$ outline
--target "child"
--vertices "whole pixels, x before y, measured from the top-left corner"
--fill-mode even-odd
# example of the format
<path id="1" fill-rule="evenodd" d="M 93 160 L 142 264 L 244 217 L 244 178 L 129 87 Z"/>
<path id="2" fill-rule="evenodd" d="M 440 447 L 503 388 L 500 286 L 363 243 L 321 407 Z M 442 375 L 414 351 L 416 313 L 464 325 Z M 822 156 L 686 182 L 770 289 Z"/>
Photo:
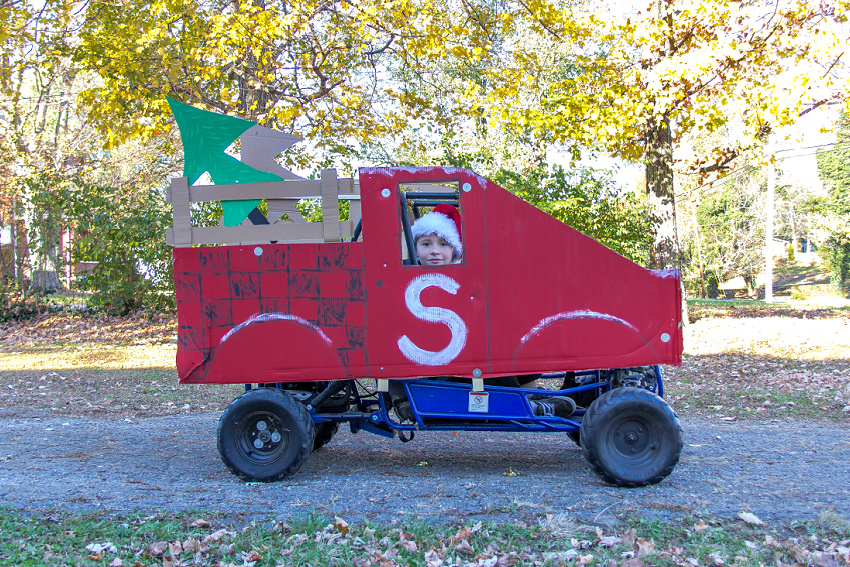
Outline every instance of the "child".
<path id="1" fill-rule="evenodd" d="M 424 215 L 415 222 L 412 228 L 417 257 L 421 265 L 442 265 L 461 262 L 463 253 L 461 231 L 460 214 L 456 207 L 446 204 L 441 204 L 434 207 L 433 211 Z"/>

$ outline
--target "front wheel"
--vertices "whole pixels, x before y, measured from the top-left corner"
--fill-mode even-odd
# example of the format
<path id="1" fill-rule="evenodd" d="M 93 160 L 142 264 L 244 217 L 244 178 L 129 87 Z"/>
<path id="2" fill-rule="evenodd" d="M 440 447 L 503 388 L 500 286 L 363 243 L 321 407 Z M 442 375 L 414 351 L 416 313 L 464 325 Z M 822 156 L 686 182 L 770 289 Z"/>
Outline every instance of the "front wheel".
<path id="1" fill-rule="evenodd" d="M 683 445 L 681 428 L 675 413 L 663 399 L 644 389 L 633 387 L 622 387 L 602 394 L 590 407 L 583 418 L 580 433 L 580 443 L 586 459 L 596 473 L 605 481 L 616 486 L 637 487 L 658 483 L 672 472 L 679 459 Z"/>
<path id="2" fill-rule="evenodd" d="M 232 402 L 225 411 L 220 420 L 217 435 L 217 444 L 222 460 L 231 472 L 244 480 L 267 482 L 276 481 L 290 476 L 298 470 L 309 455 L 314 445 L 315 431 L 313 422 L 305 407 L 291 396 L 281 390 L 262 388 L 247 392 Z"/>

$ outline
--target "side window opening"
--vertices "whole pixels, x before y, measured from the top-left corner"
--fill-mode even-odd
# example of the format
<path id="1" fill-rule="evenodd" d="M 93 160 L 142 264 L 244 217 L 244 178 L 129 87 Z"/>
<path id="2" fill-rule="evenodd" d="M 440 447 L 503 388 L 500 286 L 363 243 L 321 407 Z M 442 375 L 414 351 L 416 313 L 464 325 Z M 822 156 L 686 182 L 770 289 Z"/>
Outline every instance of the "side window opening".
<path id="1" fill-rule="evenodd" d="M 463 212 L 460 207 L 459 192 L 459 182 L 455 181 L 436 183 L 423 183 L 403 184 L 399 186 L 399 204 L 401 228 L 401 256 L 403 265 L 419 265 L 413 233 L 413 227 L 418 219 L 433 211 L 436 206 L 443 204 L 456 207 L 460 214 L 460 218 L 463 219 Z"/>

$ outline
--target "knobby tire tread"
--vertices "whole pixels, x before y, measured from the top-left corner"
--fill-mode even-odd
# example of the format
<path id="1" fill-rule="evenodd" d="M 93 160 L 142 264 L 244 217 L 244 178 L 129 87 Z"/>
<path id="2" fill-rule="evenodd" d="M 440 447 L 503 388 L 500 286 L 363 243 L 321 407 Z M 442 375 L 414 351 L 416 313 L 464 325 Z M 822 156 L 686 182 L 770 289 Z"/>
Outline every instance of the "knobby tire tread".
<path id="1" fill-rule="evenodd" d="M 277 389 L 260 388 L 247 392 L 230 403 L 220 418 L 217 434 L 217 446 L 223 462 L 232 473 L 245 482 L 275 482 L 293 475 L 298 471 L 312 451 L 315 439 L 315 426 L 310 414 L 302 404 L 289 395 Z M 243 472 L 232 460 L 230 453 L 238 452 L 232 444 L 233 440 L 224 438 L 229 429 L 234 429 L 226 420 L 245 412 L 244 406 L 256 405 L 258 409 L 269 411 L 273 409 L 282 409 L 292 421 L 294 428 L 290 428 L 290 433 L 294 432 L 298 434 L 297 451 L 289 463 L 276 473 L 269 476 L 260 477 Z M 276 404 L 279 408 L 272 408 Z"/>
<path id="2" fill-rule="evenodd" d="M 339 427 L 339 423 L 335 422 L 324 422 L 315 425 L 316 433 L 313 447 L 313 451 L 317 451 L 329 443 L 334 436 L 338 431 Z"/>
<path id="3" fill-rule="evenodd" d="M 606 482 L 616 486 L 634 488 L 655 484 L 667 477 L 675 467 L 680 457 L 683 446 L 681 426 L 675 414 L 668 404 L 659 396 L 641 388 L 625 387 L 612 390 L 599 397 L 588 409 L 582 422 L 579 444 L 587 461 L 596 474 Z M 630 403 L 637 406 L 644 404 L 646 409 L 655 412 L 655 416 L 668 421 L 659 425 L 661 432 L 659 438 L 662 444 L 673 443 L 672 447 L 665 447 L 666 451 L 672 451 L 667 457 L 663 467 L 656 473 L 638 480 L 624 479 L 609 470 L 602 452 L 610 449 L 601 445 L 601 437 L 613 419 L 617 418 L 616 412 L 624 410 L 619 406 Z M 632 407 L 626 410 L 635 411 Z"/>

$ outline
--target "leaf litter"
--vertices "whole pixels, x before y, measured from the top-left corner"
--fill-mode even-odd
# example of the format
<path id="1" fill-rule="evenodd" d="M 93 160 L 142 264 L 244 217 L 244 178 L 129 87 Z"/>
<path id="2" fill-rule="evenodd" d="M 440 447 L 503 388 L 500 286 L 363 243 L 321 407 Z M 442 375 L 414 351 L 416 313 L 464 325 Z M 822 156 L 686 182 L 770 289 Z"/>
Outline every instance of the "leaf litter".
<path id="1" fill-rule="evenodd" d="M 811 418 L 846 419 L 850 413 L 850 309 L 795 309 L 787 306 L 741 305 L 690 306 L 692 324 L 685 326 L 683 365 L 666 368 L 665 396 L 680 416 L 696 416 L 724 420 Z M 173 314 L 134 314 L 123 318 L 61 312 L 0 324 L 0 407 L 8 412 L 46 410 L 56 415 L 129 419 L 204 411 L 219 412 L 242 391 L 238 385 L 179 385 L 174 368 L 177 320 Z"/>
<path id="2" fill-rule="evenodd" d="M 574 526 L 591 539 L 565 538 L 550 532 L 544 526 L 554 518 L 549 514 L 536 528 L 540 531 L 523 541 L 504 539 L 501 527 L 479 523 L 445 533 L 438 531 L 417 534 L 404 527 L 374 528 L 366 524 L 351 526 L 341 517 L 311 531 L 297 531 L 281 521 L 270 532 L 252 524 L 242 530 L 207 527 L 209 534 L 196 533 L 182 540 L 154 542 L 144 546 L 124 546 L 119 550 L 110 542 L 88 544 L 85 553 L 97 552 L 97 560 L 109 565 L 149 565 L 152 560 L 164 567 L 202 566 L 209 567 L 249 567 L 311 564 L 320 556 L 323 564 L 363 567 L 390 567 L 415 564 L 430 567 L 486 567 L 596 565 L 635 567 L 662 564 L 686 567 L 761 564 L 831 566 L 850 565 L 850 540 L 828 537 L 832 532 L 822 531 L 817 535 L 803 537 L 800 531 L 780 537 L 763 524 L 750 521 L 741 515 L 748 526 L 739 546 L 727 538 L 733 527 L 718 520 L 700 520 L 671 528 L 672 537 L 665 533 L 659 539 L 639 532 L 658 529 L 636 521 L 637 527 L 625 527 L 621 530 Z M 244 540 L 243 534 L 253 530 L 262 531 L 264 535 L 260 540 Z M 535 527 L 517 525 L 518 529 Z"/>

